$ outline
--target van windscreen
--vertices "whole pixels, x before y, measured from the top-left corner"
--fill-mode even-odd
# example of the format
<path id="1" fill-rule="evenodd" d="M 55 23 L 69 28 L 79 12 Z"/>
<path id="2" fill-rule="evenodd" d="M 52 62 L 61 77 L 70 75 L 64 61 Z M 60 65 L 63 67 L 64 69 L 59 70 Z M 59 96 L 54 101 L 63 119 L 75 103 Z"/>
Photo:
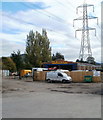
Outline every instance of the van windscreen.
<path id="1" fill-rule="evenodd" d="M 62 77 L 64 76 L 60 73 L 58 73 L 58 76 Z"/>

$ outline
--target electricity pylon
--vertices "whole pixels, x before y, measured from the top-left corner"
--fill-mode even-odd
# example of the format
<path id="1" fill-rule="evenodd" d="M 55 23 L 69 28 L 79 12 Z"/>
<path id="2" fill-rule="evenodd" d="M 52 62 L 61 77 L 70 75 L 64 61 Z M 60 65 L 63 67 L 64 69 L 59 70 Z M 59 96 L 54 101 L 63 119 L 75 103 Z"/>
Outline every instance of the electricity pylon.
<path id="1" fill-rule="evenodd" d="M 77 15 L 78 13 L 78 9 L 81 8 L 82 8 L 83 14 L 83 16 L 75 19 L 73 21 L 73 27 L 74 25 L 74 21 L 78 20 L 82 20 L 82 28 L 77 29 L 75 32 L 75 38 L 76 36 L 76 32 L 78 31 L 82 31 L 81 44 L 81 46 L 79 56 L 80 61 L 81 60 L 85 60 L 89 57 L 92 57 L 92 53 L 90 44 L 89 31 L 91 30 L 95 30 L 95 37 L 96 35 L 96 28 L 93 28 L 89 27 L 88 22 L 89 19 L 97 19 L 97 25 L 98 23 L 98 17 L 90 16 L 88 16 L 87 10 L 88 12 L 88 7 L 93 7 L 93 13 L 94 11 L 94 5 L 90 4 L 86 4 L 84 1 L 84 4 L 77 7 L 76 10 Z"/>

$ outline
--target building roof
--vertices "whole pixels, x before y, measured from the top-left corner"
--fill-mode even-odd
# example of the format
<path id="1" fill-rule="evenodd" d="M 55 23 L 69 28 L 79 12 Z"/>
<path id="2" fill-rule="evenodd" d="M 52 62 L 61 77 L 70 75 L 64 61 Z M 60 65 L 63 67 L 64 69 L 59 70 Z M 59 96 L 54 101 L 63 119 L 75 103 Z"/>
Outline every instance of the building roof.
<path id="1" fill-rule="evenodd" d="M 75 63 L 77 62 L 70 61 L 58 60 L 55 61 L 47 62 L 42 63 L 45 64 L 66 64 Z"/>

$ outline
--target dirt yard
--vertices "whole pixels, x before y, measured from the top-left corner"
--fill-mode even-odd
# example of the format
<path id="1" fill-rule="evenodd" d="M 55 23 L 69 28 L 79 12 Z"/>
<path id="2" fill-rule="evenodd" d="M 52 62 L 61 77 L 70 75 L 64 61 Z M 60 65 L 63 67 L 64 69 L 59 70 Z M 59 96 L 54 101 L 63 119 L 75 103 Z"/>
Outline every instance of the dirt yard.
<path id="1" fill-rule="evenodd" d="M 102 92 L 101 87 L 102 83 L 49 83 L 42 81 L 34 81 L 33 83 L 32 78 L 26 78 L 19 80 L 18 78 L 12 79 L 14 78 L 3 78 L 2 81 L 2 92 L 3 94 L 10 93 L 18 92 L 20 93 L 25 92 L 29 93 L 27 92 L 60 92 L 72 94 L 96 94 L 100 95 L 103 94 L 103 90 Z"/>

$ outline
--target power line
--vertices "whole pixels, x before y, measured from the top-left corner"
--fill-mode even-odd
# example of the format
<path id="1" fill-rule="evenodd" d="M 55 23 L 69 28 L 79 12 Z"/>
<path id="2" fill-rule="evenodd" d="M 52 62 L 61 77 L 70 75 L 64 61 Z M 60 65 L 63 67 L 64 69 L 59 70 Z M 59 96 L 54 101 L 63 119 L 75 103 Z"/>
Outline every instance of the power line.
<path id="1" fill-rule="evenodd" d="M 17 21 L 17 22 L 21 23 L 21 22 L 25 24 L 29 24 L 35 26 L 36 27 L 40 27 L 36 25 L 38 24 L 34 24 L 31 22 L 27 22 L 24 20 L 16 18 L 18 17 L 10 16 L 6 14 L 7 15 L 3 15 L 11 18 L 12 18 L 12 19 Z M 52 15 L 52 16 L 47 15 L 49 14 L 43 13 L 43 14 L 49 17 L 49 18 L 53 16 L 58 18 L 60 23 L 61 23 L 60 20 L 60 18 L 56 16 L 49 12 L 46 13 L 48 13 Z M 65 35 L 61 32 L 55 31 L 51 29 L 45 28 L 48 30 L 52 32 L 54 32 L 58 34 L 62 34 Z M 21 5 L 23 5 L 27 7 L 31 8 L 29 5 L 21 3 L 23 4 Z M 42 14 L 41 11 L 37 11 L 41 14 Z M 38 7 L 36 6 L 35 6 L 36 9 Z M 64 23 L 62 24 L 66 24 L 66 25 L 68 24 Z M 32 7 L 34 8 L 34 6 Z M 53 18 L 53 20 L 54 20 L 54 19 Z M 56 21 L 57 21 L 57 20 L 56 19 Z"/>
<path id="2" fill-rule="evenodd" d="M 60 4 L 62 6 L 67 7 L 67 9 L 71 9 L 67 6 L 67 3 L 65 6 L 65 4 L 61 2 L 56 0 L 56 2 Z M 65 1 L 68 3 L 69 6 L 70 4 L 73 9 L 72 9 L 74 12 L 74 7 L 72 5 L 69 1 Z"/>
<path id="3" fill-rule="evenodd" d="M 63 19 L 45 10 L 45 11 L 41 12 L 40 10 L 36 10 L 38 13 L 46 15 L 48 17 L 58 22 L 63 24 L 66 24 L 67 25 L 68 23 L 66 23 L 66 21 L 64 20 Z M 31 7 L 31 6 L 24 3 L 21 4 L 29 8 L 31 8 L 33 9 L 32 7 L 37 8 L 37 6 L 36 5 L 34 5 Z M 54 19 L 55 17 L 56 19 Z M 49 16 L 52 15 L 52 16 Z M 49 13 L 47 14 L 47 13 Z M 48 15 L 48 14 L 50 14 Z"/>
<path id="4" fill-rule="evenodd" d="M 71 4 L 71 6 L 73 9 L 74 11 L 74 6 L 67 0 L 67 2 L 70 6 Z"/>
<path id="5" fill-rule="evenodd" d="M 3 14 L 3 16 L 5 16 L 9 18 L 13 18 L 12 19 L 17 21 L 17 22 L 26 24 L 35 25 L 35 26 L 37 25 L 30 22 L 27 22 L 21 19 L 15 18 L 17 17 L 6 15 L 8 14 Z"/>
<path id="6" fill-rule="evenodd" d="M 5 14 L 2 15 L 5 16 L 20 23 L 29 24 L 35 26 L 36 28 L 40 27 L 35 24 L 29 22 L 29 23 L 23 20 L 16 18 L 16 17 Z M 62 35 L 60 34 L 66 35 L 61 32 L 56 31 L 48 28 L 45 29 L 51 32 L 56 32 L 54 33 L 59 34 Z"/>
<path id="7" fill-rule="evenodd" d="M 49 15 L 53 15 L 50 17 L 55 17 L 56 18 L 60 21 L 61 19 L 61 22 L 65 22 L 65 20 L 55 15 L 54 14 L 43 9 L 43 12 L 44 10 L 46 14 L 47 12 Z M 33 7 L 37 7 L 38 6 L 33 4 L 32 3 Z"/>

